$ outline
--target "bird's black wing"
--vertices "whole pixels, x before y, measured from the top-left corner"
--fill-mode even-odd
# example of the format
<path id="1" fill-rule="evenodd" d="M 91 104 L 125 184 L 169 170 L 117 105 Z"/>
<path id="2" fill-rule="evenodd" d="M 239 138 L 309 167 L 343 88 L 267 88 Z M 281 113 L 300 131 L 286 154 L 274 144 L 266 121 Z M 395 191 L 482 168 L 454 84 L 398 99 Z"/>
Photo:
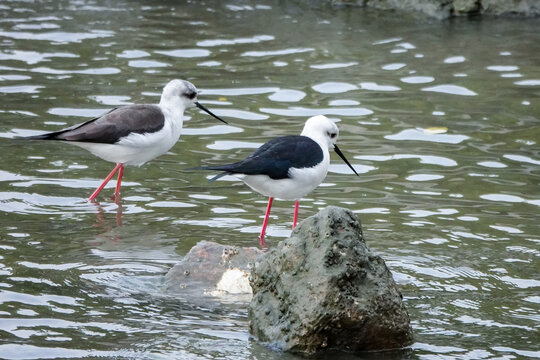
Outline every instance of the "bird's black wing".
<path id="1" fill-rule="evenodd" d="M 302 136 L 285 136 L 270 140 L 245 159 L 236 163 L 223 165 L 202 167 L 202 169 L 213 170 L 220 170 L 225 172 L 212 180 L 227 174 L 266 175 L 275 180 L 289 178 L 289 168 L 307 168 L 312 167 L 320 163 L 323 159 L 323 152 L 321 148 L 315 141 L 308 137 Z"/>
<path id="2" fill-rule="evenodd" d="M 162 111 L 158 106 L 152 105 L 128 105 L 119 108 L 115 108 L 104 114 L 98 117 L 73 127 L 55 132 L 39 135 L 27 137 L 26 139 L 58 140 L 69 141 L 101 143 L 113 144 L 123 137 L 127 136 L 131 133 L 152 133 L 160 130 L 164 125 L 165 120 Z"/>

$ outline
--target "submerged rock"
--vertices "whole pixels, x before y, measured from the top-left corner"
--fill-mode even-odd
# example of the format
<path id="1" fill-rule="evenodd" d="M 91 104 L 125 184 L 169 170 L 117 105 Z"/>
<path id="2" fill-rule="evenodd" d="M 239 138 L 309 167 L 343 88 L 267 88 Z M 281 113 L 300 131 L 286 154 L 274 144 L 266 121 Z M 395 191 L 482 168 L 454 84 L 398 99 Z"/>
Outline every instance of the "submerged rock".
<path id="1" fill-rule="evenodd" d="M 165 276 L 165 291 L 175 293 L 205 294 L 216 295 L 220 293 L 237 294 L 251 294 L 251 289 L 248 278 L 252 266 L 256 258 L 262 251 L 254 247 L 249 248 L 228 246 L 208 241 L 201 241 L 194 246 L 179 263 L 174 266 Z"/>
<path id="2" fill-rule="evenodd" d="M 391 275 L 382 258 L 371 253 L 365 243 L 358 219 L 351 211 L 336 207 L 330 207 L 300 223 L 288 239 L 280 242 L 278 246 L 259 258 L 252 272 L 251 284 L 253 291 L 253 298 L 249 306 L 250 332 L 261 341 L 285 351 L 313 353 L 323 349 L 337 349 L 356 352 L 361 351 L 399 348 L 412 343 L 412 331 L 408 314 L 402 302 L 402 297 Z"/>

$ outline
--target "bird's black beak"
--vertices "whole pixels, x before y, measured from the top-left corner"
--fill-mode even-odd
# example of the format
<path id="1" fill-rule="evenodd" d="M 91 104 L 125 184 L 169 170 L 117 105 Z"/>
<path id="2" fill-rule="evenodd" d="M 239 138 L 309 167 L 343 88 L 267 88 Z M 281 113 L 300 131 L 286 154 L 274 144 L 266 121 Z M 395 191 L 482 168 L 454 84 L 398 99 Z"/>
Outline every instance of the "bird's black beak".
<path id="1" fill-rule="evenodd" d="M 228 124 L 227 122 L 219 117 L 213 113 L 208 109 L 202 105 L 202 104 L 197 101 L 196 100 L 195 104 L 197 107 L 207 113 L 213 117 L 226 124 Z"/>
<path id="2" fill-rule="evenodd" d="M 359 175 L 353 167 L 345 157 L 343 153 L 341 151 L 338 146 L 334 144 L 334 149 L 335 151 L 341 158 L 358 177 Z"/>

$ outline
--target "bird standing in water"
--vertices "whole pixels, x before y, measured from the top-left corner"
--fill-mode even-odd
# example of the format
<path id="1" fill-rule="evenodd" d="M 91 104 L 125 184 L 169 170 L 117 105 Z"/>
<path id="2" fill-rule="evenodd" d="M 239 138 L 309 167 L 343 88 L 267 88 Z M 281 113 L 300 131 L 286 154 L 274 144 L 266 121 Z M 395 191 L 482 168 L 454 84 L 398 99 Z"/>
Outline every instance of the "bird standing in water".
<path id="1" fill-rule="evenodd" d="M 104 160 L 116 163 L 115 167 L 89 198 L 90 201 L 94 200 L 114 175 L 118 172 L 118 178 L 115 191 L 115 198 L 119 196 L 124 167 L 130 165 L 139 166 L 169 151 L 178 140 L 181 134 L 183 124 L 184 110 L 195 106 L 222 122 L 227 123 L 197 101 L 198 91 L 192 83 L 184 80 L 175 79 L 171 81 L 164 87 L 159 104 L 135 104 L 115 108 L 96 118 L 60 131 L 27 137 L 25 139 L 65 141 L 83 148 Z"/>
<path id="2" fill-rule="evenodd" d="M 272 139 L 263 145 L 244 160 L 230 164 L 199 167 L 196 169 L 224 171 L 209 180 L 210 182 L 226 175 L 234 175 L 238 177 L 251 188 L 261 194 L 269 197 L 267 208 L 260 236 L 260 246 L 265 246 L 264 239 L 273 199 L 295 200 L 295 206 L 293 220 L 293 230 L 296 225 L 298 216 L 299 199 L 306 195 L 316 188 L 326 177 L 330 160 L 329 149 L 333 149 L 353 171 L 358 177 L 358 174 L 340 150 L 336 144 L 339 132 L 338 128 L 334 122 L 321 114 L 308 119 L 300 136 L 285 136 Z"/>

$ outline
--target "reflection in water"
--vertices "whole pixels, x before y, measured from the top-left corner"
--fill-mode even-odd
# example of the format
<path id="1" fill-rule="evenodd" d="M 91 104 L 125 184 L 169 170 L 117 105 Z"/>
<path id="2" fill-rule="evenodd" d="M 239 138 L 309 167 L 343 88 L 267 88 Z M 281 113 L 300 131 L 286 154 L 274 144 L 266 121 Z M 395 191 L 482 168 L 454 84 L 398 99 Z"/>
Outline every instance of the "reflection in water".
<path id="1" fill-rule="evenodd" d="M 97 210 L 96 215 L 96 221 L 93 227 L 101 228 L 109 232 L 113 229 L 112 228 L 105 218 L 106 214 L 106 210 L 104 206 L 94 199 L 90 201 L 95 206 Z M 116 227 L 122 227 L 122 221 L 123 207 L 121 203 L 121 196 L 114 196 L 114 200 L 116 205 L 116 210 L 115 223 Z M 119 241 L 122 238 L 118 238 Z"/>
<path id="2" fill-rule="evenodd" d="M 340 82 L 324 82 L 326 83 L 317 84 L 312 86 L 312 89 L 318 92 L 327 94 L 342 93 L 358 89 L 356 85 L 348 83 Z"/>
<path id="3" fill-rule="evenodd" d="M 179 358 L 297 359 L 295 355 L 276 353 L 248 339 L 246 305 L 217 299 L 192 303 L 190 295 L 167 296 L 162 290 L 162 275 L 199 240 L 212 240 L 238 246 L 254 246 L 266 202 L 232 177 L 209 188 L 204 175 L 184 170 L 204 164 L 229 162 L 244 157 L 270 138 L 299 132 L 306 118 L 323 113 L 340 122 L 340 141 L 354 159 L 360 178 L 349 177 L 350 170 L 333 157 L 326 182 L 303 202 L 301 218 L 329 205 L 345 206 L 360 215 L 369 246 L 385 258 L 403 292 L 414 327 L 416 344 L 394 358 L 540 358 L 536 342 L 540 299 L 538 295 L 538 164 L 540 69 L 533 53 L 540 40 L 539 21 L 522 19 L 464 19 L 440 23 L 376 13 L 360 9 L 311 8 L 308 3 L 290 2 L 257 4 L 235 1 L 224 3 L 118 3 L 63 1 L 56 3 L 4 1 L 0 5 L 0 147 L 3 151 L 0 169 L 0 323 L 1 358 L 76 358 L 80 357 Z M 230 126 L 216 125 L 194 110 L 185 115 L 189 123 L 178 146 L 152 163 L 131 171 L 124 197 L 117 203 L 104 197 L 101 203 L 89 203 L 81 196 L 100 184 L 88 172 L 107 173 L 106 163 L 86 163 L 86 154 L 80 149 L 18 142 L 13 138 L 69 126 L 101 113 L 110 106 L 157 101 L 164 83 L 179 76 L 199 83 L 206 102 L 233 119 Z M 267 240 L 270 247 L 290 234 L 291 204 L 275 202 Z M 366 357 L 330 353 L 321 358 L 357 359 Z"/>
<path id="4" fill-rule="evenodd" d="M 435 79 L 434 77 L 428 76 L 409 76 L 399 79 L 403 82 L 411 84 L 421 84 L 433 82 Z"/>
<path id="5" fill-rule="evenodd" d="M 361 83 L 360 84 L 360 88 L 364 90 L 377 91 L 387 91 L 391 92 L 396 91 L 400 91 L 401 89 L 402 88 L 396 86 L 390 85 L 380 85 L 374 82 L 363 82 Z"/>
<path id="6" fill-rule="evenodd" d="M 272 56 L 283 55 L 297 54 L 302 53 L 314 51 L 316 49 L 310 48 L 293 48 L 289 49 L 283 49 L 271 51 L 250 51 L 242 53 L 241 56 L 256 57 Z"/>
<path id="7" fill-rule="evenodd" d="M 34 41 L 36 40 L 49 42 L 53 44 L 79 43 L 85 40 L 90 39 L 111 37 L 115 34 L 111 31 L 97 30 L 92 30 L 82 33 L 74 33 L 58 31 L 33 33 L 34 32 L 10 31 L 0 31 L 0 36 L 15 39 L 30 40 Z"/>
<path id="8" fill-rule="evenodd" d="M 282 116 L 289 117 L 310 117 L 318 115 L 331 115 L 352 117 L 355 116 L 362 116 L 369 115 L 374 112 L 370 110 L 365 108 L 360 107 L 356 108 L 313 108 L 295 107 L 291 107 L 287 109 L 265 108 L 261 108 L 260 111 L 266 113 Z"/>
<path id="9" fill-rule="evenodd" d="M 443 85 L 438 85 L 430 87 L 422 88 L 422 91 L 426 91 L 443 93 L 456 95 L 469 96 L 474 96 L 478 95 L 477 93 L 464 87 L 456 85 L 450 84 L 445 84 Z"/>
<path id="10" fill-rule="evenodd" d="M 245 44 L 258 43 L 262 41 L 268 41 L 275 40 L 275 36 L 265 35 L 258 35 L 248 38 L 241 38 L 226 40 L 228 39 L 210 39 L 197 42 L 197 46 L 206 47 L 212 47 L 228 45 Z"/>
<path id="11" fill-rule="evenodd" d="M 346 63 L 336 63 L 318 64 L 314 64 L 310 65 L 311 68 L 318 69 L 332 69 L 343 68 L 358 65 L 358 63 L 356 62 L 350 62 Z"/>
<path id="12" fill-rule="evenodd" d="M 465 135 L 441 134 L 430 134 L 425 131 L 421 131 L 418 129 L 408 129 L 400 132 L 396 134 L 390 135 L 385 136 L 386 139 L 393 140 L 404 140 L 425 141 L 429 141 L 439 143 L 443 143 L 458 144 L 465 140 L 467 140 L 469 137 Z"/>

